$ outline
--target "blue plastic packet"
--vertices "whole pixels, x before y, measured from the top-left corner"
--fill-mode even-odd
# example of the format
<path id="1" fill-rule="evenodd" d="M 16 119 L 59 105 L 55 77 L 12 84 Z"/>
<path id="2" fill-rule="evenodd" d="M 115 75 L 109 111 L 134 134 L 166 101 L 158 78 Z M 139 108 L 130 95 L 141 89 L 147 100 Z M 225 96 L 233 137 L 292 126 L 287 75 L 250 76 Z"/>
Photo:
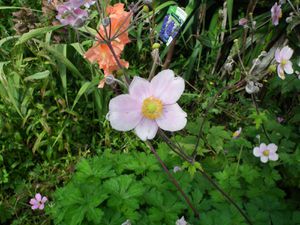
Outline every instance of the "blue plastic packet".
<path id="1" fill-rule="evenodd" d="M 177 34 L 180 28 L 186 20 L 187 16 L 186 12 L 179 7 L 177 6 L 170 6 L 167 12 L 167 14 L 164 18 L 164 20 L 159 35 L 161 39 L 165 42 L 167 46 L 170 44 Z"/>

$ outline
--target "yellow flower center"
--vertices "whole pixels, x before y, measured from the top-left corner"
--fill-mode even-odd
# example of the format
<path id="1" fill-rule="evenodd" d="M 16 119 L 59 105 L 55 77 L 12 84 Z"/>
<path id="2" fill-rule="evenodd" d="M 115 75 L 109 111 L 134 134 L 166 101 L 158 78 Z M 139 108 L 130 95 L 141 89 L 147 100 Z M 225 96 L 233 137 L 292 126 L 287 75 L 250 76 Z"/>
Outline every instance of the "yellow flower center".
<path id="1" fill-rule="evenodd" d="M 287 60 L 282 60 L 281 63 L 283 66 L 287 64 Z"/>
<path id="2" fill-rule="evenodd" d="M 264 156 L 269 156 L 270 151 L 268 150 L 264 150 L 263 153 Z"/>
<path id="3" fill-rule="evenodd" d="M 156 119 L 160 117 L 162 113 L 163 106 L 162 102 L 158 99 L 153 97 L 149 97 L 144 100 L 142 106 L 142 112 L 143 116 L 147 118 L 152 120 Z"/>

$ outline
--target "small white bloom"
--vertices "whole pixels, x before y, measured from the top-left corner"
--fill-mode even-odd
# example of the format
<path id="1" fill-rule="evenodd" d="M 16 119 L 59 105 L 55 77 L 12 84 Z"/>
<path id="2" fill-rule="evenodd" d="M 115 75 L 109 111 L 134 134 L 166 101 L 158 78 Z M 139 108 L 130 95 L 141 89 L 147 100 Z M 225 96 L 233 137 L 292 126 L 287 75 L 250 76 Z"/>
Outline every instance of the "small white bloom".
<path id="1" fill-rule="evenodd" d="M 253 150 L 253 152 L 254 156 L 259 157 L 260 157 L 261 162 L 265 163 L 269 161 L 269 160 L 273 161 L 277 161 L 279 157 L 277 153 L 276 152 L 278 148 L 277 145 L 276 145 L 272 143 L 268 145 L 264 144 L 266 143 L 261 143 L 259 147 L 255 147 Z"/>
<path id="2" fill-rule="evenodd" d="M 176 173 L 183 170 L 182 169 L 182 168 L 178 166 L 176 166 L 173 168 L 173 172 Z"/>
<path id="3" fill-rule="evenodd" d="M 125 222 L 120 225 L 131 225 L 131 224 L 130 220 L 126 220 Z"/>
<path id="4" fill-rule="evenodd" d="M 176 221 L 176 225 L 188 225 L 188 224 L 185 220 L 184 216 L 181 217 L 181 218 Z"/>

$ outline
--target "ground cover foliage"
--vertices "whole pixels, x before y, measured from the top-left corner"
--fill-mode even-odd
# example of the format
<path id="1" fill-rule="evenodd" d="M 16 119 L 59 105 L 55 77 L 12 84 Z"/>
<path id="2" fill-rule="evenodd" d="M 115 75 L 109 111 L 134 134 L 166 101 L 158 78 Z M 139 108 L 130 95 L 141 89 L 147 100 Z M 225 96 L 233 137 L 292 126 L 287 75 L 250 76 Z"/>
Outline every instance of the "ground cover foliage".
<path id="1" fill-rule="evenodd" d="M 300 178 L 300 81 L 299 77 L 300 65 L 299 45 L 300 41 L 300 20 L 299 1 L 281 1 L 282 17 L 278 14 L 278 26 L 270 11 L 276 1 L 234 1 L 195 0 L 177 1 L 142 1 L 136 13 L 140 16 L 129 30 L 130 43 L 126 44 L 121 57 L 129 63 L 129 69 L 113 71 L 114 77 L 123 83 L 124 73 L 131 81 L 135 75 L 147 79 L 150 73 L 169 68 L 185 80 L 185 90 L 178 102 L 187 114 L 187 124 L 182 131 L 158 133 L 151 144 L 182 189 L 199 215 L 195 214 L 156 158 L 148 142 L 144 142 L 132 132 L 120 132 L 113 129 L 106 116 L 109 110 L 109 103 L 112 98 L 127 91 L 120 82 L 106 83 L 103 89 L 97 86 L 106 76 L 96 63 L 89 62 L 84 55 L 93 45 L 95 39 L 87 38 L 90 34 L 82 27 L 76 29 L 53 22 L 57 13 L 54 4 L 62 4 L 63 1 L 0 1 L 0 194 L 0 224 L 7 224 L 174 224 L 187 224 L 178 221 L 183 215 L 188 224 L 198 225 L 241 224 L 273 225 L 300 224 L 299 198 Z M 158 38 L 168 7 L 177 5 L 185 9 L 188 16 L 174 42 L 167 46 Z M 252 151 L 263 143 L 277 145 L 278 160 L 261 162 L 263 155 L 256 157 Z M 89 17 L 85 24 L 91 29 L 97 29 L 102 22 L 95 4 L 90 6 Z M 48 198 L 44 210 L 32 210 L 29 200 L 39 193 Z M 294 51 L 289 59 L 274 59 L 277 51 L 288 45 Z M 278 71 L 278 66 L 284 70 L 289 61 L 292 61 L 293 73 L 284 75 Z M 101 7 L 115 4 L 119 1 L 99 1 Z M 125 4 L 125 10 L 129 11 L 132 1 L 120 1 Z M 184 151 L 182 158 L 173 151 Z"/>

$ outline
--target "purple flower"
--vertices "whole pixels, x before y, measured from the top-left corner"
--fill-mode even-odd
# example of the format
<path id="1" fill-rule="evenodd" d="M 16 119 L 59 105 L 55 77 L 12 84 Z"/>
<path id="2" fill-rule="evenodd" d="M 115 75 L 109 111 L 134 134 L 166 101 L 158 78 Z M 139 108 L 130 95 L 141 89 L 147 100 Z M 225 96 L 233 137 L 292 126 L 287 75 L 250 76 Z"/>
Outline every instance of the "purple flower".
<path id="1" fill-rule="evenodd" d="M 268 145 L 264 144 L 266 143 L 261 143 L 259 147 L 255 147 L 253 150 L 253 152 L 254 156 L 259 157 L 260 157 L 261 162 L 265 163 L 269 161 L 267 160 L 276 161 L 277 161 L 279 157 L 277 153 L 276 152 L 278 148 L 277 145 L 276 145 L 272 143 Z"/>
<path id="2" fill-rule="evenodd" d="M 282 14 L 281 5 L 278 5 L 277 2 L 276 2 L 271 9 L 271 13 L 272 21 L 273 25 L 277 26 L 279 24 L 279 20 L 282 16 Z"/>
<path id="3" fill-rule="evenodd" d="M 176 225 L 188 225 L 188 224 L 185 220 L 184 216 L 181 217 L 181 218 L 176 221 Z"/>
<path id="4" fill-rule="evenodd" d="M 88 17 L 88 12 L 79 8 L 74 8 L 68 4 L 70 2 L 66 2 L 68 3 L 60 5 L 57 7 L 58 15 L 55 17 L 64 25 L 69 25 L 73 27 L 79 27 L 83 25 L 85 21 Z"/>
<path id="5" fill-rule="evenodd" d="M 71 8 L 76 9 L 82 7 L 83 5 L 87 8 L 88 8 L 92 5 L 95 4 L 96 0 L 71 0 L 69 1 L 64 3 L 64 5 L 65 5 Z"/>
<path id="6" fill-rule="evenodd" d="M 44 205 L 47 200 L 48 200 L 47 197 L 44 196 L 43 198 L 40 193 L 37 193 L 35 196 L 35 198 L 32 198 L 29 203 L 32 205 L 32 207 L 31 205 L 32 210 L 36 210 L 37 209 L 42 210 L 44 209 Z"/>
<path id="7" fill-rule="evenodd" d="M 143 140 L 152 139 L 154 138 L 159 128 L 163 130 L 174 132 L 183 129 L 187 123 L 186 114 L 177 103 L 185 88 L 184 80 L 180 77 L 175 77 L 173 70 L 163 70 L 156 75 L 150 82 L 144 78 L 134 77 L 129 87 L 129 94 L 122 94 L 110 100 L 109 107 L 109 114 L 108 118 L 113 129 L 120 131 L 128 131 L 134 129 L 138 137 Z"/>
<path id="8" fill-rule="evenodd" d="M 248 21 L 246 18 L 241 18 L 239 21 L 239 25 L 242 26 L 243 26 L 247 25 Z"/>
<path id="9" fill-rule="evenodd" d="M 284 72 L 286 72 L 288 74 L 292 74 L 294 71 L 292 67 L 292 63 L 290 60 L 293 54 L 293 50 L 288 46 L 286 46 L 281 49 L 281 51 L 278 47 L 275 53 L 275 60 L 276 60 L 278 64 L 277 68 L 277 72 L 278 76 L 282 79 L 285 79 L 285 75 Z"/>

